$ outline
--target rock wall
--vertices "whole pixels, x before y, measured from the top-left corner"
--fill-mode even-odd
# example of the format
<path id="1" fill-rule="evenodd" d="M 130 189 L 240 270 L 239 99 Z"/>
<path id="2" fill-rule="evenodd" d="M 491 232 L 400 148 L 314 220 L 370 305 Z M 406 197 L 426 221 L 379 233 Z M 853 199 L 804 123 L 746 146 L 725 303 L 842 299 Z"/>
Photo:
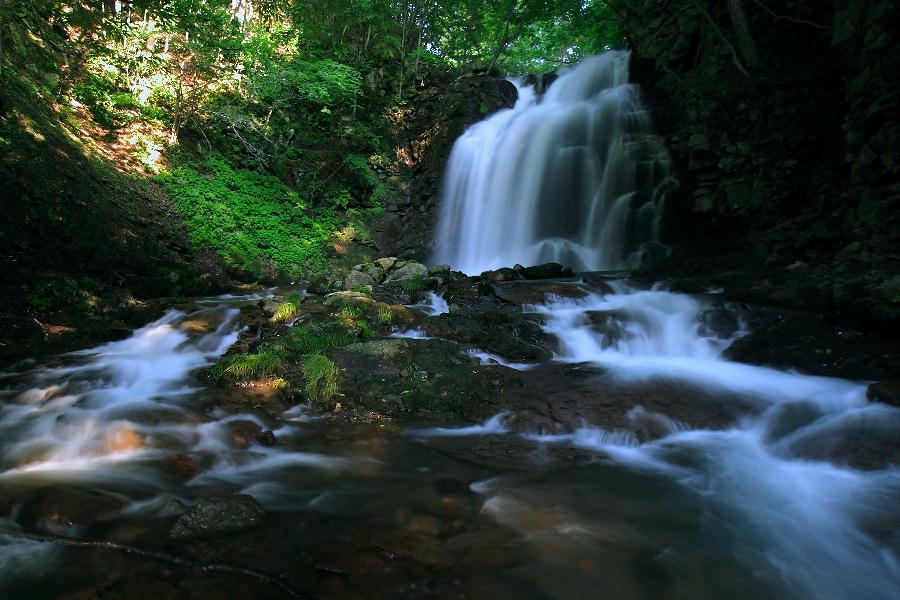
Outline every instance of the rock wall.
<path id="1" fill-rule="evenodd" d="M 708 256 L 741 255 L 745 265 L 754 264 L 777 276 L 807 281 L 818 308 L 865 321 L 894 320 L 900 316 L 900 294 L 889 291 L 900 286 L 900 156 L 900 130 L 897 76 L 900 71 L 900 5 L 890 0 L 849 0 L 827 3 L 816 0 L 731 0 L 715 3 L 692 0 L 619 0 L 613 3 L 633 50 L 632 75 L 645 92 L 659 129 L 666 137 L 678 170 L 680 190 L 669 202 L 664 228 L 665 242 L 676 245 L 675 259 L 687 264 Z M 704 269 L 717 268 L 707 260 Z"/>
<path id="2" fill-rule="evenodd" d="M 517 99 L 516 87 L 506 80 L 481 73 L 468 73 L 452 79 L 435 81 L 418 93 L 415 102 L 396 124 L 395 137 L 397 157 L 391 182 L 393 192 L 386 203 L 386 210 L 375 225 L 375 241 L 381 254 L 425 260 L 430 256 L 439 199 L 441 180 L 454 143 L 467 127 L 500 109 L 512 107 Z"/>

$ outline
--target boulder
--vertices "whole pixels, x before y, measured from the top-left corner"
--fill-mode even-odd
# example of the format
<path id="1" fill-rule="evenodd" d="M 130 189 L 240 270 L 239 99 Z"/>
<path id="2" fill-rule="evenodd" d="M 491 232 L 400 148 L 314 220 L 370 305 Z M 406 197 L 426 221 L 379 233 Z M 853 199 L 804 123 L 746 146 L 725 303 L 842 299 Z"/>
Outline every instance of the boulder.
<path id="1" fill-rule="evenodd" d="M 384 257 L 375 260 L 374 263 L 381 267 L 384 272 L 387 272 L 391 270 L 397 262 L 398 259 L 395 257 Z"/>
<path id="2" fill-rule="evenodd" d="M 345 306 L 369 305 L 374 304 L 374 300 L 365 294 L 348 290 L 330 293 L 325 296 L 324 305 L 330 307 L 339 308 Z"/>
<path id="3" fill-rule="evenodd" d="M 260 526 L 265 518 L 265 511 L 251 496 L 244 494 L 216 497 L 200 501 L 179 517 L 169 534 L 171 538 L 180 540 L 189 539 L 211 537 L 244 530 Z"/>
<path id="4" fill-rule="evenodd" d="M 519 272 L 510 268 L 501 268 L 496 270 L 483 272 L 480 276 L 481 280 L 490 283 L 498 283 L 521 280 L 525 277 Z"/>
<path id="5" fill-rule="evenodd" d="M 528 267 L 524 267 L 521 271 L 521 275 L 526 279 L 551 279 L 572 276 L 572 270 L 563 267 L 561 264 L 552 262 Z"/>
<path id="6" fill-rule="evenodd" d="M 349 273 L 343 281 L 343 286 L 345 290 L 350 290 L 359 287 L 374 287 L 377 283 L 376 279 L 369 274 L 365 272 L 354 270 Z"/>
<path id="7" fill-rule="evenodd" d="M 388 275 L 384 281 L 384 284 L 390 284 L 401 283 L 406 281 L 424 278 L 428 273 L 428 268 L 424 265 L 420 263 L 411 261 L 395 267 Z"/>
<path id="8" fill-rule="evenodd" d="M 435 265 L 428 268 L 428 273 L 430 276 L 441 277 L 450 277 L 451 269 L 450 265 L 444 264 L 438 264 L 440 265 Z"/>

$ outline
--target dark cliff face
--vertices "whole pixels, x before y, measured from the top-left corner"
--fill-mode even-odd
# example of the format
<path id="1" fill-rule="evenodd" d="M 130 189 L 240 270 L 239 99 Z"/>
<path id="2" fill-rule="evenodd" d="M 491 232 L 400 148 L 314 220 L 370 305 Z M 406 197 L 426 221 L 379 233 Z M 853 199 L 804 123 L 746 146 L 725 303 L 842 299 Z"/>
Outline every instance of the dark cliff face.
<path id="1" fill-rule="evenodd" d="M 467 74 L 450 81 L 438 83 L 420 92 L 397 132 L 397 175 L 390 179 L 394 192 L 386 205 L 386 210 L 375 225 L 376 241 L 379 251 L 386 255 L 425 260 L 429 257 L 438 210 L 441 181 L 454 143 L 466 128 L 498 110 L 513 107 L 517 97 L 515 86 L 507 80 L 483 74 Z"/>
<path id="2" fill-rule="evenodd" d="M 677 165 L 680 189 L 668 202 L 663 240 L 676 246 L 675 258 L 715 270 L 716 264 L 700 257 L 738 255 L 745 266 L 758 266 L 769 278 L 804 281 L 819 308 L 866 321 L 897 321 L 900 310 L 898 289 L 900 224 L 900 97 L 897 77 L 900 72 L 900 7 L 890 0 L 857 0 L 828 4 L 811 0 L 731 0 L 717 4 L 690 0 L 620 0 L 620 16 L 633 50 L 632 78 L 640 84 Z"/>

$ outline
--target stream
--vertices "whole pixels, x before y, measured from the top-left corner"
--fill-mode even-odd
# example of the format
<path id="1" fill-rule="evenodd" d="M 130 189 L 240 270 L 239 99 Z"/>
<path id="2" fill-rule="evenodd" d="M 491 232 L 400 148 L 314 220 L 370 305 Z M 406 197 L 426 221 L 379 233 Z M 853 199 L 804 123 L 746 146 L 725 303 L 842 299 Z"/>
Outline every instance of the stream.
<path id="1" fill-rule="evenodd" d="M 843 461 L 861 437 L 895 444 L 900 432 L 900 410 L 865 400 L 865 383 L 810 376 L 725 361 L 718 356 L 742 328 L 726 336 L 708 331 L 703 322 L 704 299 L 615 282 L 613 292 L 572 298 L 551 295 L 523 310 L 544 316 L 544 329 L 560 342 L 553 364 L 592 365 L 602 373 L 596 383 L 620 388 L 682 385 L 739 408 L 728 426 L 701 428 L 637 404 L 625 416 L 641 427 L 605 428 L 588 421 L 568 433 L 516 432 L 506 411 L 478 426 L 425 427 L 330 423 L 302 404 L 285 411 L 273 422 L 250 411 L 234 414 L 221 411 L 192 373 L 216 360 L 239 337 L 238 307 L 258 301 L 258 295 L 200 301 L 193 310 L 170 311 L 124 340 L 38 362 L 30 361 L 2 375 L 0 491 L 13 507 L 4 529 L 35 525 L 59 534 L 124 541 L 145 539 L 203 497 L 239 493 L 252 495 L 270 514 L 266 527 L 219 545 L 198 544 L 186 551 L 192 555 L 247 563 L 263 571 L 284 574 L 306 593 L 330 597 L 471 597 L 586 598 L 590 597 L 681 598 L 892 598 L 900 583 L 900 468 L 857 469 Z M 157 566 L 114 554 L 97 563 L 89 552 L 0 536 L 0 570 L 6 597 L 50 597 L 127 575 L 124 597 L 141 597 L 158 575 Z M 248 421 L 273 431 L 278 443 L 234 444 L 232 424 Z M 591 328 L 591 313 L 614 314 L 622 334 L 614 339 Z M 103 495 L 99 515 L 79 506 L 71 490 Z M 444 312 L 443 300 L 433 297 L 418 308 L 430 319 Z M 68 504 L 69 521 L 56 517 L 54 502 Z M 187 456 L 196 472 L 179 473 L 179 457 Z M 542 369 L 544 365 L 507 364 L 509 369 Z M 497 363 L 481 355 L 481 368 L 497 368 Z"/>

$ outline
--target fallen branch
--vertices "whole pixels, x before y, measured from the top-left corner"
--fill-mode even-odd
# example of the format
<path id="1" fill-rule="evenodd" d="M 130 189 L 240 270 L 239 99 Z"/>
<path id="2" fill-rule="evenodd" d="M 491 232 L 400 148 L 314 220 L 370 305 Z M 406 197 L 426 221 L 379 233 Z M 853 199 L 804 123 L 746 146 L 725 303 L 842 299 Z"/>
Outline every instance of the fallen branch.
<path id="1" fill-rule="evenodd" d="M 275 576 L 250 569 L 215 563 L 210 564 L 202 563 L 167 553 L 147 550 L 133 546 L 113 542 L 105 540 L 85 540 L 50 534 L 0 528 L 0 535 L 40 542 L 58 544 L 67 546 L 92 548 L 127 553 L 206 572 L 223 572 L 252 577 L 266 582 L 279 588 L 292 598 L 303 598 L 300 594 L 292 588 L 279 576 Z"/>

